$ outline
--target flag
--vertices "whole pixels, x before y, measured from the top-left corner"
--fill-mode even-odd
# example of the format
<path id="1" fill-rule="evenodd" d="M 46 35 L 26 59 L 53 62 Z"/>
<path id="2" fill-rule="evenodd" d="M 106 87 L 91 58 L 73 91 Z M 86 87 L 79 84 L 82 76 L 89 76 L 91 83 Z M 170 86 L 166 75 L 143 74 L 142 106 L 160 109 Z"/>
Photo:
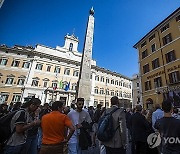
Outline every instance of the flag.
<path id="1" fill-rule="evenodd" d="M 70 87 L 70 81 L 65 87 L 65 89 L 63 90 L 68 91 Z"/>
<path id="2" fill-rule="evenodd" d="M 59 88 L 62 89 L 63 87 L 63 83 L 62 79 L 59 83 Z"/>
<path id="3" fill-rule="evenodd" d="M 57 85 L 56 84 L 53 88 L 54 92 L 57 88 Z"/>

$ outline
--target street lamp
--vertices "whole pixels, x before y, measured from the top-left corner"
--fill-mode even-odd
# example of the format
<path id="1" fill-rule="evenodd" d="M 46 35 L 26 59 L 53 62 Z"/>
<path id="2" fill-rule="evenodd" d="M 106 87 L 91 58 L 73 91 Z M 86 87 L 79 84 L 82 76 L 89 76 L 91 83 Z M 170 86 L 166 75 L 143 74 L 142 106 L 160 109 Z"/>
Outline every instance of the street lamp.
<path id="1" fill-rule="evenodd" d="M 24 93 L 26 86 L 27 83 L 29 78 L 32 66 L 34 58 L 32 59 L 31 59 L 25 62 L 30 62 L 30 65 L 27 76 L 25 80 L 24 86 L 21 88 L 22 93 L 21 96 L 21 101 L 24 102 L 23 97 L 24 99 Z"/>

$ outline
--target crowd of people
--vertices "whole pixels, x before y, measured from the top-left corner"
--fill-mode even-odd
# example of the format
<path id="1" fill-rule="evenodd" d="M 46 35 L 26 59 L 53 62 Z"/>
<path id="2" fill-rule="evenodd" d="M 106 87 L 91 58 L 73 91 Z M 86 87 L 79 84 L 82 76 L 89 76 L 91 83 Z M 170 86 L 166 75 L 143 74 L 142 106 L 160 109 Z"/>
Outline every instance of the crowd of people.
<path id="1" fill-rule="evenodd" d="M 10 113 L 15 112 L 10 122 L 11 134 L 1 152 L 5 154 L 76 154 L 80 154 L 92 147 L 99 147 L 99 153 L 114 154 L 126 154 L 128 147 L 132 154 L 176 154 L 180 154 L 180 143 L 167 142 L 169 137 L 172 137 L 180 139 L 180 116 L 177 108 L 173 108 L 171 101 L 167 100 L 162 102 L 162 107 L 157 103 L 154 110 L 144 110 L 141 105 L 137 105 L 133 110 L 129 108 L 125 109 L 119 107 L 119 98 L 115 96 L 111 98 L 111 107 L 107 109 L 100 104 L 95 108 L 91 106 L 87 108 L 84 105 L 84 98 L 77 98 L 76 102 L 72 102 L 71 106 L 65 106 L 64 101 L 56 101 L 51 104 L 45 103 L 42 107 L 40 99 L 33 97 L 32 99 L 25 103 L 18 102 L 14 104 L 12 102 L 10 105 L 4 104 L 0 104 L 0 117 L 2 118 Z M 102 141 L 98 140 L 98 123 L 104 116 L 112 114 L 112 126 L 114 130 L 113 137 L 106 141 Z M 162 138 L 166 140 L 156 147 L 148 144 L 147 139 L 150 134 L 159 132 Z M 152 142 L 155 144 L 156 140 Z"/>

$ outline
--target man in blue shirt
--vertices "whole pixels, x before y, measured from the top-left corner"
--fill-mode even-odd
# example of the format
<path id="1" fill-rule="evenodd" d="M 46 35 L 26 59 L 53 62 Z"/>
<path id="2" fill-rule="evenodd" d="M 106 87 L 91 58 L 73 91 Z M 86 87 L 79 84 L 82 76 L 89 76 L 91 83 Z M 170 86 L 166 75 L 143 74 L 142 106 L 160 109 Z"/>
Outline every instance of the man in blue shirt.
<path id="1" fill-rule="evenodd" d="M 164 116 L 164 113 L 161 108 L 159 104 L 156 104 L 155 107 L 156 111 L 153 112 L 152 117 L 152 126 L 154 129 L 154 125 L 157 120 L 160 119 Z"/>

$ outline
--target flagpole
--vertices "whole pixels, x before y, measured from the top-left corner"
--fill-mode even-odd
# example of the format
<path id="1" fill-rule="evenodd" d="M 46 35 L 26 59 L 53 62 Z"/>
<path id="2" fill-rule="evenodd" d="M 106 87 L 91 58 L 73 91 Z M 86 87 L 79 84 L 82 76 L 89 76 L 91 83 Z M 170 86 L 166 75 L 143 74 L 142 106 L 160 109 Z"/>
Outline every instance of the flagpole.
<path id="1" fill-rule="evenodd" d="M 107 83 L 106 81 L 105 88 L 105 109 L 107 106 L 106 101 L 106 97 L 107 87 Z"/>

